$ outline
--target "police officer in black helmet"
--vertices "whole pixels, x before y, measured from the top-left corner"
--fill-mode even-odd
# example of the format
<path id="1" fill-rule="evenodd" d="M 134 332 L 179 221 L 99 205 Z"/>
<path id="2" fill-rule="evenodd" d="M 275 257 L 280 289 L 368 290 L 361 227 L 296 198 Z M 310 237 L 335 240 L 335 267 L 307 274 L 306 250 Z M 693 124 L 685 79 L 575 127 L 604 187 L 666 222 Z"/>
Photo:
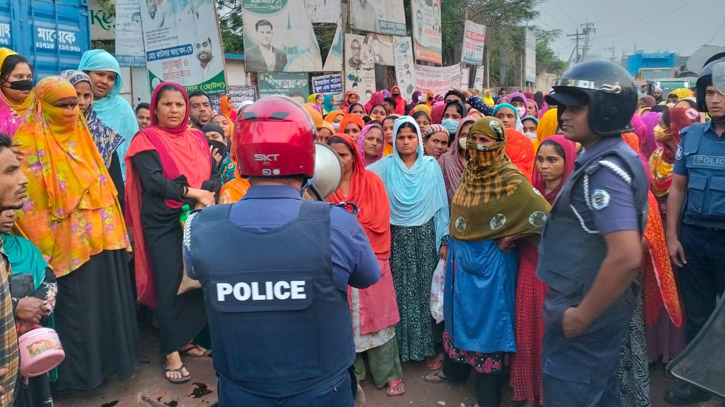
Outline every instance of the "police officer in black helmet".
<path id="1" fill-rule="evenodd" d="M 542 357 L 544 399 L 547 407 L 616 407 L 622 405 L 617 374 L 620 346 L 634 310 L 634 294 L 630 286 L 642 260 L 641 240 L 646 220 L 647 196 L 648 188 L 644 168 L 636 153 L 630 149 L 620 136 L 631 129 L 630 122 L 637 104 L 637 91 L 632 77 L 620 66 L 607 61 L 589 61 L 574 66 L 556 80 L 546 102 L 558 106 L 559 126 L 566 138 L 581 144 L 583 149 L 576 161 L 575 169 L 564 185 L 553 207 L 542 236 L 537 276 L 550 287 L 544 303 L 545 330 Z"/>

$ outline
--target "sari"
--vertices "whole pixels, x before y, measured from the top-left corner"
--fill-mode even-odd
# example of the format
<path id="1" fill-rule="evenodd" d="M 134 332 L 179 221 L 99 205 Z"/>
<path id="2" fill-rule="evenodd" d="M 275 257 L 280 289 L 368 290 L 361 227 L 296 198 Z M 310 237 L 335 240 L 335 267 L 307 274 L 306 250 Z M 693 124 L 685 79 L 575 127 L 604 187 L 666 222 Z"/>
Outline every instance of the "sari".
<path id="1" fill-rule="evenodd" d="M 26 113 L 32 102 L 32 92 L 22 103 L 18 104 L 9 101 L 0 89 L 0 133 L 8 135 L 12 137 L 23 122 L 25 118 Z M 0 48 L 0 67 L 7 57 L 13 55 L 17 55 L 17 53 L 7 48 Z"/>
<path id="2" fill-rule="evenodd" d="M 461 130 L 465 124 L 473 123 L 477 120 L 473 117 L 467 116 L 461 120 L 457 131 L 454 140 L 452 141 L 450 150 L 438 158 L 438 162 L 441 167 L 449 203 L 449 206 L 459 184 L 462 173 L 466 165 L 461 160 L 460 149 L 460 140 Z"/>
<path id="3" fill-rule="evenodd" d="M 365 138 L 369 130 L 374 127 L 379 129 L 382 133 L 382 126 L 376 123 L 370 123 L 365 126 L 362 130 L 358 138 L 356 145 L 357 149 L 357 153 L 362 156 L 365 165 L 369 165 L 380 160 L 383 156 L 385 143 L 383 139 L 383 145 L 379 152 L 373 161 L 367 164 L 364 149 L 364 144 Z"/>
<path id="4" fill-rule="evenodd" d="M 564 159 L 565 165 L 562 180 L 556 188 L 549 192 L 544 191 L 546 186 L 544 181 L 536 168 L 534 168 L 532 176 L 532 184 L 544 197 L 552 206 L 553 203 L 568 177 L 574 169 L 576 158 L 576 147 L 575 143 L 567 139 L 562 135 L 555 135 L 548 138 L 546 141 L 550 141 L 559 145 L 564 151 Z"/>

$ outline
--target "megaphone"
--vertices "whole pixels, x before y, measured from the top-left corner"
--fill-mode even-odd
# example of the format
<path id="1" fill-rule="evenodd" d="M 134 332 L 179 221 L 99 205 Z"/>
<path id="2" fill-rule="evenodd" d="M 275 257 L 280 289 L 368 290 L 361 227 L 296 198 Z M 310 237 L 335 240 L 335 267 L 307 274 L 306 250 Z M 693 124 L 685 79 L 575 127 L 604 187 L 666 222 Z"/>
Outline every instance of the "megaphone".
<path id="1" fill-rule="evenodd" d="M 304 189 L 310 192 L 317 200 L 322 201 L 339 188 L 342 177 L 342 164 L 338 156 L 332 148 L 326 144 L 316 142 L 315 147 L 316 151 L 314 177 L 306 184 Z"/>

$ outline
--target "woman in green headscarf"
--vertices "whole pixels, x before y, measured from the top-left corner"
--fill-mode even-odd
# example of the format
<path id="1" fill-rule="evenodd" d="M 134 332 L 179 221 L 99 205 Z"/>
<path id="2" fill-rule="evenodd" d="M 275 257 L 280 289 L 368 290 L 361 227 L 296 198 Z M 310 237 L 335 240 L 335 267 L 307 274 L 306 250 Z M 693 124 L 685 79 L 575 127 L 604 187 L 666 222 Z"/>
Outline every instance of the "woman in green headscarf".
<path id="1" fill-rule="evenodd" d="M 11 266 L 11 291 L 13 304 L 15 308 L 15 318 L 19 334 L 25 333 L 38 324 L 53 326 L 52 314 L 55 304 L 57 289 L 56 277 L 43 258 L 40 250 L 28 240 L 22 237 L 10 234 L 16 219 L 16 210 L 11 210 L 0 212 L 0 237 L 2 241 L 2 247 L 7 255 Z M 52 407 L 53 403 L 50 387 L 49 373 L 27 380 L 20 384 L 16 396 L 16 407 Z"/>

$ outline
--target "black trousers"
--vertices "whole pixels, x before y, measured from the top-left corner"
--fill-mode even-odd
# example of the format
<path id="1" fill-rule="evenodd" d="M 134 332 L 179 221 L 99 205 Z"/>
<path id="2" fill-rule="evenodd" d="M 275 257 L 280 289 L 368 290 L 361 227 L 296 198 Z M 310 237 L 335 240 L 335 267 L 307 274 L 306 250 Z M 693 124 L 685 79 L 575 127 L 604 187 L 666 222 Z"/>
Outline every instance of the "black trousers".
<path id="1" fill-rule="evenodd" d="M 498 373 L 490 374 L 486 374 L 475 372 L 476 378 L 476 396 L 479 407 L 499 407 L 501 403 L 503 383 L 504 381 L 502 375 Z M 443 370 L 444 375 L 450 382 L 464 382 L 467 378 L 471 370 L 472 366 L 465 364 L 454 362 L 444 351 Z"/>

